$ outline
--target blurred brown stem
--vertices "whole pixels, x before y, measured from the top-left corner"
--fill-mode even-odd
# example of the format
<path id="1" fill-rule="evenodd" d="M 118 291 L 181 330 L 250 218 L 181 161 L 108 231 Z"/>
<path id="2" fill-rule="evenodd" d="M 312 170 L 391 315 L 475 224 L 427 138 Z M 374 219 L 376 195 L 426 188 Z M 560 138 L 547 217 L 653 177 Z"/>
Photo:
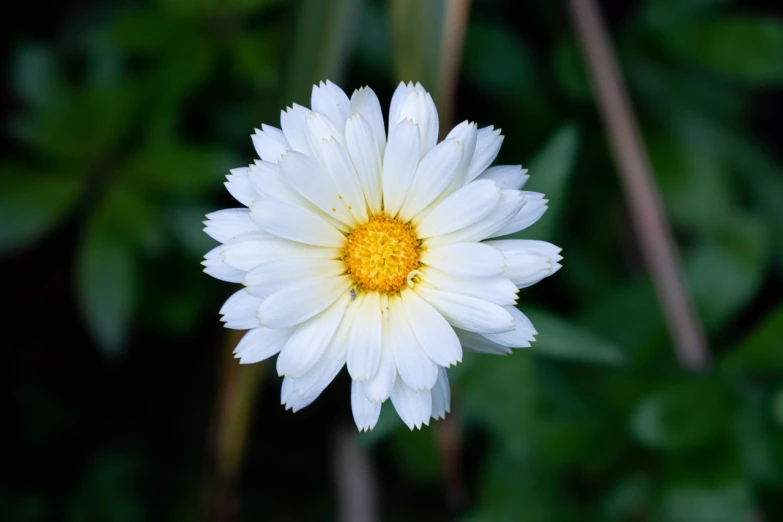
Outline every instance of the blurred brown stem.
<path id="1" fill-rule="evenodd" d="M 438 73 L 438 93 L 437 98 L 441 120 L 441 132 L 445 135 L 452 128 L 454 116 L 454 100 L 467 24 L 471 4 L 471 0 L 447 0 L 445 8 L 444 24 L 441 45 L 440 67 Z"/>
<path id="2" fill-rule="evenodd" d="M 337 522 L 377 522 L 381 520 L 378 508 L 378 490 L 376 473 L 369 451 L 360 447 L 358 443 L 356 430 L 352 424 L 340 428 L 334 433 L 333 450 L 333 469 L 337 495 Z"/>
<path id="3" fill-rule="evenodd" d="M 709 364 L 710 356 L 700 322 L 682 280 L 679 258 L 668 220 L 663 210 L 659 194 L 652 178 L 650 165 L 645 153 L 628 95 L 623 82 L 600 11 L 594 0 L 569 0 L 571 14 L 579 36 L 591 76 L 597 102 L 609 136 L 609 140 L 622 181 L 629 209 L 645 261 L 651 273 L 654 286 L 681 364 L 689 369 L 703 369 Z"/>
<path id="4" fill-rule="evenodd" d="M 236 491 L 236 481 L 244 453 L 250 416 L 263 371 L 264 363 L 246 366 L 241 366 L 233 356 L 233 350 L 245 332 L 232 330 L 227 333 L 225 345 L 222 347 L 220 380 L 211 432 L 211 462 L 207 485 L 211 502 L 211 520 L 218 522 L 232 522 L 237 518 L 239 501 Z"/>

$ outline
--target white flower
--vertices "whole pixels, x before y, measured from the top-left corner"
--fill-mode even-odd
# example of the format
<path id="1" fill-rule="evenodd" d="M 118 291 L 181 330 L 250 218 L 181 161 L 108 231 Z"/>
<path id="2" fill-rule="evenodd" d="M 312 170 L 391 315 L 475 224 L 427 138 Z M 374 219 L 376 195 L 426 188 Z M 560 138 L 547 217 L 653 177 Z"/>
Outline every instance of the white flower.
<path id="1" fill-rule="evenodd" d="M 463 349 L 486 353 L 509 354 L 511 348 L 529 346 L 537 332 L 526 316 L 515 307 L 518 291 L 559 270 L 560 248 L 542 241 L 486 240 L 523 230 L 539 219 L 547 207 L 542 194 L 521 191 L 528 177 L 520 166 L 490 167 L 504 139 L 499 130 L 463 121 L 438 144 L 438 115 L 432 99 L 420 84 L 400 84 L 391 101 L 387 134 L 378 97 L 367 87 L 357 90 L 350 99 L 339 87 L 328 81 L 312 88 L 312 110 L 296 105 L 281 113 L 281 129 L 264 125 L 251 137 L 260 159 L 246 168 L 232 169 L 225 187 L 245 207 L 209 213 L 205 232 L 222 244 L 205 255 L 205 272 L 221 280 L 244 284 L 220 309 L 226 327 L 249 330 L 235 350 L 240 363 L 255 363 L 277 354 L 277 371 L 283 378 L 281 398 L 287 409 L 299 410 L 314 401 L 346 364 L 352 380 L 351 401 L 354 418 L 360 431 L 374 428 L 383 404 L 388 398 L 409 428 L 428 424 L 430 418 L 443 418 L 450 408 L 450 393 L 446 368 L 461 362 Z"/>

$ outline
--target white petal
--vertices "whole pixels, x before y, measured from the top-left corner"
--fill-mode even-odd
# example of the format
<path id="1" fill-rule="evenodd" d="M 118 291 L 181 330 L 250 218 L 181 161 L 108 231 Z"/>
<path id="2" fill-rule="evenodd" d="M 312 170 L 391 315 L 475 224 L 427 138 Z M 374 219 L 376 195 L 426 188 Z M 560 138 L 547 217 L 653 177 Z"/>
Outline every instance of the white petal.
<path id="1" fill-rule="evenodd" d="M 452 182 L 449 192 L 457 189 L 474 178 L 468 179 L 469 168 L 476 149 L 477 141 L 477 127 L 475 123 L 464 121 L 458 125 L 449 133 L 445 139 L 453 139 L 463 146 L 463 155 L 457 173 Z"/>
<path id="2" fill-rule="evenodd" d="M 346 275 L 332 279 L 308 281 L 291 286 L 272 295 L 263 301 L 258 310 L 258 316 L 262 325 L 274 328 L 283 328 L 299 324 L 321 312 L 332 304 L 347 291 L 352 282 Z"/>
<path id="3" fill-rule="evenodd" d="M 424 251 L 421 257 L 422 263 L 454 275 L 473 277 L 489 277 L 501 274 L 504 268 L 505 262 L 503 255 L 497 250 L 480 243 L 455 243 L 429 248 Z"/>
<path id="4" fill-rule="evenodd" d="M 341 257 L 341 250 L 337 248 L 318 247 L 286 240 L 268 234 L 262 231 L 253 231 L 234 238 L 218 248 L 220 259 L 227 265 L 242 271 L 243 274 L 261 264 L 274 259 L 296 257 L 304 257 L 320 259 L 335 259 Z"/>
<path id="5" fill-rule="evenodd" d="M 281 402 L 285 407 L 286 411 L 290 409 L 295 413 L 314 402 L 318 395 L 314 395 L 309 397 L 304 398 L 295 393 L 293 379 L 286 376 L 283 380 L 281 388 Z"/>
<path id="6" fill-rule="evenodd" d="M 227 180 L 224 184 L 229 193 L 238 201 L 244 205 L 249 207 L 252 203 L 261 197 L 254 189 L 249 181 L 247 173 L 248 168 L 240 168 L 232 169 L 226 177 Z"/>
<path id="7" fill-rule="evenodd" d="M 221 260 L 227 265 L 244 272 L 251 269 L 261 262 L 260 258 L 264 255 L 265 251 L 264 241 L 273 237 L 269 235 L 265 232 L 257 229 L 239 236 L 228 241 L 218 248 Z"/>
<path id="8" fill-rule="evenodd" d="M 311 109 L 327 116 L 341 132 L 344 127 L 345 123 L 349 113 L 350 102 L 344 91 L 338 86 L 327 79 L 326 83 L 322 82 L 317 86 L 313 86 L 311 98 Z"/>
<path id="9" fill-rule="evenodd" d="M 481 174 L 495 159 L 501 147 L 504 138 L 500 133 L 500 129 L 494 130 L 492 126 L 488 126 L 478 130 L 475 152 L 470 163 L 466 180 L 471 181 Z"/>
<path id="10" fill-rule="evenodd" d="M 354 380 L 351 386 L 351 402 L 353 417 L 359 431 L 368 431 L 373 429 L 377 423 L 380 413 L 382 404 L 379 402 L 373 402 L 367 399 L 364 392 L 362 382 Z"/>
<path id="11" fill-rule="evenodd" d="M 281 349 L 291 334 L 293 330 L 292 328 L 278 329 L 272 329 L 264 327 L 258 327 L 252 329 L 246 333 L 238 344 L 234 351 L 235 357 L 240 359 L 240 364 L 249 364 L 259 362 L 279 353 Z"/>
<path id="12" fill-rule="evenodd" d="M 501 191 L 492 180 L 483 180 L 470 183 L 457 190 L 437 205 L 417 226 L 417 233 L 420 238 L 426 238 L 446 234 L 475 224 L 492 212 L 500 200 Z"/>
<path id="13" fill-rule="evenodd" d="M 560 248 L 548 242 L 533 240 L 496 240 L 483 243 L 500 251 L 506 259 L 506 267 L 503 274 L 512 280 L 520 289 L 533 285 L 542 279 L 551 275 L 562 267 L 558 262 L 563 259 L 559 254 Z"/>
<path id="14" fill-rule="evenodd" d="M 432 413 L 432 395 L 430 390 L 414 391 L 409 387 L 398 377 L 391 393 L 391 400 L 398 414 L 403 421 L 411 430 L 415 427 L 420 429 L 422 425 L 429 425 L 429 421 Z"/>
<path id="15" fill-rule="evenodd" d="M 457 174 L 463 151 L 463 146 L 454 140 L 445 140 L 439 144 L 426 155 L 419 164 L 399 214 L 401 219 L 406 223 L 414 218 L 417 214 L 445 192 Z"/>
<path id="16" fill-rule="evenodd" d="M 287 257 L 265 261 L 248 272 L 242 282 L 248 287 L 247 291 L 253 295 L 264 298 L 276 292 L 301 282 L 319 279 L 328 279 L 336 277 L 346 272 L 343 260 L 331 259 L 324 259 L 313 257 Z"/>
<path id="17" fill-rule="evenodd" d="M 383 161 L 382 182 L 384 210 L 389 216 L 396 216 L 402 206 L 419 163 L 420 135 L 417 125 L 409 120 L 404 120 L 394 127 L 390 135 Z"/>
<path id="18" fill-rule="evenodd" d="M 407 386 L 415 390 L 429 390 L 434 386 L 437 378 L 437 366 L 424 350 L 413 331 L 400 297 L 389 297 L 389 312 L 390 341 L 398 374 Z"/>
<path id="19" fill-rule="evenodd" d="M 358 174 L 368 207 L 372 213 L 376 214 L 380 212 L 382 208 L 381 169 L 381 155 L 370 124 L 359 114 L 352 114 L 346 124 L 346 139 L 347 149 Z"/>
<path id="20" fill-rule="evenodd" d="M 539 220 L 543 215 L 547 208 L 547 202 L 543 194 L 524 191 L 522 193 L 525 197 L 525 203 L 517 215 L 488 237 L 498 237 L 514 233 L 527 228 Z"/>
<path id="21" fill-rule="evenodd" d="M 320 247 L 290 241 L 273 236 L 259 230 L 246 233 L 228 241 L 219 248 L 221 258 L 228 266 L 244 271 L 250 270 L 263 263 L 273 259 L 293 257 L 305 257 L 323 259 L 335 259 L 341 256 L 341 249 Z"/>
<path id="22" fill-rule="evenodd" d="M 362 187 L 357 173 L 345 147 L 336 140 L 332 139 L 323 143 L 322 150 L 324 165 L 333 180 L 338 191 L 338 196 L 344 203 L 356 222 L 363 223 L 367 221 L 369 217 Z"/>
<path id="23" fill-rule="evenodd" d="M 479 353 L 501 355 L 507 355 L 512 353 L 511 348 L 491 341 L 481 334 L 460 329 L 455 329 L 464 350 Z"/>
<path id="24" fill-rule="evenodd" d="M 345 140 L 343 133 L 330 119 L 318 112 L 312 112 L 306 117 L 307 131 L 307 138 L 314 158 L 323 163 L 323 146 L 325 142 L 332 140 L 336 140 L 344 146 Z"/>
<path id="25" fill-rule="evenodd" d="M 484 179 L 490 179 L 496 182 L 502 189 L 511 189 L 520 190 L 528 180 L 527 170 L 518 165 L 502 165 L 488 168 L 476 178 L 477 180 Z"/>
<path id="26" fill-rule="evenodd" d="M 264 161 L 258 161 L 250 166 L 248 174 L 250 182 L 253 187 L 263 198 L 270 199 L 306 208 L 315 208 L 288 183 L 283 176 L 277 163 L 272 163 Z"/>
<path id="27" fill-rule="evenodd" d="M 411 328 L 426 354 L 438 365 L 446 367 L 456 364 L 462 360 L 462 352 L 459 341 L 453 329 L 442 315 L 431 305 L 410 289 L 404 289 L 401 293 L 402 304 Z"/>
<path id="28" fill-rule="evenodd" d="M 308 371 L 294 379 L 294 391 L 302 397 L 308 397 L 314 394 L 318 395 L 327 387 L 339 373 L 346 361 L 346 343 L 348 331 L 354 320 L 356 313 L 356 307 L 349 304 L 337 329 L 331 341 L 317 363 Z"/>
<path id="29" fill-rule="evenodd" d="M 344 296 L 326 309 L 300 325 L 294 330 L 282 348 L 277 360 L 277 374 L 293 377 L 297 377 L 302 375 L 313 367 L 319 360 L 332 340 L 343 317 L 350 299 L 348 296 Z"/>
<path id="30" fill-rule="evenodd" d="M 308 156 L 295 152 L 289 152 L 279 161 L 280 168 L 287 182 L 299 193 L 324 213 L 337 219 L 346 224 L 352 225 L 356 223 L 343 198 L 340 197 L 339 191 L 332 178 L 325 168 Z"/>
<path id="31" fill-rule="evenodd" d="M 308 109 L 297 104 L 293 104 L 293 107 L 281 112 L 281 125 L 282 131 L 291 149 L 300 152 L 307 154 L 312 154 L 307 136 L 307 128 L 306 119 L 310 112 Z"/>
<path id="32" fill-rule="evenodd" d="M 386 137 L 382 109 L 379 101 L 376 95 L 372 89 L 368 87 L 363 87 L 354 91 L 350 101 L 350 114 L 358 113 L 369 123 L 373 130 L 373 134 L 376 140 L 381 156 L 383 157 L 386 145 Z"/>
<path id="33" fill-rule="evenodd" d="M 389 135 L 391 135 L 391 129 L 403 119 L 400 115 L 403 104 L 409 95 L 415 88 L 412 82 L 407 83 L 401 82 L 400 83 L 393 94 L 390 104 L 389 117 Z"/>
<path id="34" fill-rule="evenodd" d="M 382 402 L 389 398 L 396 376 L 396 369 L 391 342 L 391 334 L 389 326 L 389 313 L 383 313 L 388 303 L 388 300 L 384 293 L 381 297 L 381 308 L 383 317 L 382 332 L 382 345 L 381 356 L 377 371 L 373 377 L 363 383 L 363 389 L 366 396 L 371 402 Z"/>
<path id="35" fill-rule="evenodd" d="M 445 317 L 448 322 L 455 327 L 480 333 L 499 333 L 508 331 L 513 328 L 513 317 L 501 306 L 476 298 L 437 290 L 418 284 L 415 289 L 416 293 L 430 304 Z"/>
<path id="36" fill-rule="evenodd" d="M 529 347 L 531 342 L 535 341 L 535 336 L 537 333 L 531 321 L 519 310 L 513 306 L 506 306 L 505 309 L 512 315 L 514 322 L 514 327 L 512 331 L 494 334 L 483 334 L 485 338 L 493 342 L 507 346 L 514 347 Z"/>
<path id="37" fill-rule="evenodd" d="M 243 289 L 241 289 L 230 296 L 219 311 L 222 316 L 221 320 L 225 323 L 224 327 L 235 329 L 249 329 L 259 327 L 259 322 L 256 313 L 261 302 L 259 298 L 252 296 Z"/>
<path id="38" fill-rule="evenodd" d="M 206 215 L 207 219 L 204 223 L 205 225 L 204 232 L 214 239 L 222 243 L 242 234 L 248 232 L 258 229 L 249 216 L 249 210 L 244 208 L 226 209 L 210 213 Z"/>
<path id="39" fill-rule="evenodd" d="M 473 225 L 455 231 L 447 234 L 430 238 L 425 241 L 424 246 L 428 248 L 451 243 L 470 242 L 480 241 L 486 238 L 493 232 L 502 227 L 518 214 L 525 203 L 525 198 L 521 191 L 505 189 L 501 191 L 499 200 L 496 206 L 492 209 L 491 213 Z"/>
<path id="40" fill-rule="evenodd" d="M 399 112 L 395 120 L 390 119 L 390 128 L 405 119 L 409 119 L 418 125 L 421 137 L 421 149 L 420 153 L 422 157 L 428 153 L 435 146 L 437 142 L 439 130 L 439 124 L 437 110 L 434 102 L 431 96 L 420 84 L 416 84 L 415 88 L 408 94 L 401 106 Z"/>
<path id="41" fill-rule="evenodd" d="M 365 381 L 373 377 L 377 373 L 380 362 L 382 349 L 382 328 L 383 316 L 381 312 L 381 302 L 380 295 L 374 291 L 363 295 L 359 296 L 354 306 L 358 309 L 356 318 L 349 332 L 347 340 L 347 366 L 349 374 L 353 380 Z"/>
<path id="42" fill-rule="evenodd" d="M 433 387 L 431 391 L 432 399 L 432 408 L 431 417 L 435 419 L 445 419 L 447 413 L 450 413 L 450 387 L 447 372 L 445 368 L 439 366 L 438 371 L 438 378 L 435 387 Z"/>
<path id="43" fill-rule="evenodd" d="M 256 152 L 261 160 L 269 162 L 276 162 L 290 147 L 281 130 L 271 126 L 262 125 L 262 130 L 255 129 L 255 133 L 251 136 Z"/>
<path id="44" fill-rule="evenodd" d="M 222 245 L 213 249 L 206 254 L 204 260 L 201 264 L 205 267 L 203 271 L 209 275 L 217 279 L 228 282 L 237 283 L 241 282 L 246 271 L 237 269 L 228 265 L 223 261 L 221 253 Z"/>
<path id="45" fill-rule="evenodd" d="M 345 242 L 345 237 L 337 229 L 313 212 L 297 206 L 270 200 L 263 200 L 252 206 L 250 215 L 254 222 L 263 230 L 282 238 L 317 246 L 334 247 L 342 248 Z"/>
<path id="46" fill-rule="evenodd" d="M 509 278 L 503 276 L 485 277 L 480 278 L 455 276 L 430 267 L 422 269 L 421 278 L 424 284 L 443 291 L 471 296 L 489 301 L 502 306 L 517 304 L 518 288 Z"/>

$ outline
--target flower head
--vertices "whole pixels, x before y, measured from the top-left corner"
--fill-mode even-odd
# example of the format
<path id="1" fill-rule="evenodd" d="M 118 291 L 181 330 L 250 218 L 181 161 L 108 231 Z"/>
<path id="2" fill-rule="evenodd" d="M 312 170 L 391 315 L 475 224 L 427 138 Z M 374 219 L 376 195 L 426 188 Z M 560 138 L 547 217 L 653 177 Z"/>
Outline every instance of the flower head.
<path id="1" fill-rule="evenodd" d="M 503 140 L 499 130 L 463 121 L 438 144 L 439 123 L 433 100 L 420 84 L 401 83 L 392 97 L 386 133 L 380 102 L 368 87 L 356 90 L 350 99 L 339 87 L 328 81 L 313 88 L 310 110 L 296 104 L 281 113 L 281 129 L 264 125 L 251 136 L 260 160 L 230 173 L 225 187 L 245 207 L 209 213 L 205 232 L 222 244 L 205 255 L 205 272 L 221 280 L 244 284 L 220 309 L 226 328 L 249 329 L 235 350 L 240 363 L 254 363 L 278 354 L 277 371 L 283 378 L 281 398 L 287 409 L 299 410 L 312 403 L 346 365 L 352 381 L 351 400 L 354 418 L 360 430 L 372 429 L 387 398 L 410 429 L 429 423 L 429 418 L 443 418 L 449 410 L 450 394 L 446 368 L 461 362 L 463 350 L 506 355 L 512 348 L 529 346 L 537 331 L 516 306 L 518 291 L 559 270 L 560 249 L 546 242 L 527 240 L 491 240 L 526 228 L 539 219 L 547 206 L 542 194 L 521 191 L 528 177 L 520 166 L 491 166 Z"/>

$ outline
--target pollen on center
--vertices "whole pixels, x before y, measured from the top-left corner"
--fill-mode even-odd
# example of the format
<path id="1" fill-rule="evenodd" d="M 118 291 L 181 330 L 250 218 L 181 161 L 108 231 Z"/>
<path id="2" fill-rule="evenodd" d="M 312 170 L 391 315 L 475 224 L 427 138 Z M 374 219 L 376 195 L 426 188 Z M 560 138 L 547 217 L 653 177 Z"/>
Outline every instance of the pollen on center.
<path id="1" fill-rule="evenodd" d="M 386 215 L 378 215 L 373 217 L 366 223 L 356 228 L 348 235 L 343 257 L 348 272 L 360 288 L 366 291 L 375 291 L 385 293 L 394 293 L 405 287 L 408 274 L 419 267 L 421 244 L 412 227 Z"/>

